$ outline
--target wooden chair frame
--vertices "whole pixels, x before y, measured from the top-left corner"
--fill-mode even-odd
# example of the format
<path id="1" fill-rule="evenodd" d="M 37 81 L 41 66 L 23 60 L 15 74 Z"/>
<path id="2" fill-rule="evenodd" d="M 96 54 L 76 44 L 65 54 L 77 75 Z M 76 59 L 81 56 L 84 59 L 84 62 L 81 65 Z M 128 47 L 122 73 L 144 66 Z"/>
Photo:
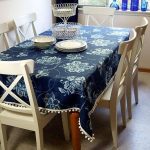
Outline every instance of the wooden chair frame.
<path id="1" fill-rule="evenodd" d="M 129 119 L 133 118 L 132 117 L 131 98 L 131 92 L 132 82 L 133 84 L 135 100 L 136 104 L 138 104 L 138 70 L 139 62 L 143 46 L 144 37 L 146 29 L 148 25 L 148 20 L 144 17 L 143 16 L 141 23 L 141 25 L 135 27 L 135 31 L 137 32 L 137 37 L 135 43 L 135 45 L 132 52 L 130 60 L 129 69 L 129 73 L 127 87 L 127 101 L 128 111 Z"/>
<path id="2" fill-rule="evenodd" d="M 0 135 L 2 150 L 7 150 L 7 141 L 6 126 L 8 125 L 25 129 L 29 130 L 34 131 L 36 136 L 37 150 L 42 150 L 44 149 L 43 144 L 43 129 L 56 114 L 54 113 L 41 114 L 39 110 L 36 98 L 30 76 L 34 71 L 34 61 L 32 60 L 24 60 L 20 61 L 0 61 L 0 74 L 3 75 L 14 75 L 17 77 L 12 82 L 9 87 L 7 86 L 0 80 L 0 87 L 4 89 L 4 93 L 0 96 Z M 12 91 L 12 90 L 22 78 L 24 81 L 26 88 L 29 101 L 29 104 L 23 100 L 17 95 Z M 64 134 L 65 133 L 66 140 L 69 140 L 69 131 L 67 130 L 66 129 L 68 129 L 68 124 L 66 118 L 68 116 L 63 116 L 62 120 L 65 121 L 62 126 L 66 128 Z M 15 99 L 18 103 L 15 103 L 15 105 L 11 105 L 7 102 L 5 102 L 6 97 L 9 95 Z"/>
<path id="3" fill-rule="evenodd" d="M 120 61 L 115 75 L 114 78 L 113 82 L 108 86 L 106 91 L 105 91 L 103 95 L 104 96 L 100 95 L 97 100 L 99 108 L 100 107 L 104 107 L 109 109 L 110 113 L 110 119 L 111 129 L 113 140 L 113 144 L 116 149 L 118 144 L 117 128 L 117 105 L 119 101 L 120 101 L 123 124 L 125 127 L 126 125 L 126 86 L 129 62 L 130 57 L 134 44 L 136 36 L 136 33 L 134 29 L 133 32 L 133 36 L 130 40 L 122 42 L 119 47 L 119 52 L 121 55 Z"/>

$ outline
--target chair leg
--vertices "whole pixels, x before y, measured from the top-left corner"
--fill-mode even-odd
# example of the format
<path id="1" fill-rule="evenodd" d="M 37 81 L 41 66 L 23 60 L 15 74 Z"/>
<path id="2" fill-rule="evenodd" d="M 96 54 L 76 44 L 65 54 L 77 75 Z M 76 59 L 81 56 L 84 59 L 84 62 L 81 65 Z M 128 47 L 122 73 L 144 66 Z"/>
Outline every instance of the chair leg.
<path id="1" fill-rule="evenodd" d="M 40 129 L 35 131 L 36 138 L 37 150 L 43 150 L 44 149 L 43 138 L 43 129 Z"/>
<path id="2" fill-rule="evenodd" d="M 70 131 L 69 127 L 68 114 L 67 112 L 61 114 L 62 119 L 62 123 L 63 127 L 64 135 L 66 141 L 70 141 Z"/>
<path id="3" fill-rule="evenodd" d="M 133 80 L 133 85 L 134 91 L 135 101 L 137 105 L 138 103 L 138 71 L 135 75 L 135 76 Z"/>
<path id="4" fill-rule="evenodd" d="M 124 94 L 120 102 L 121 108 L 121 112 L 122 116 L 123 126 L 126 127 L 126 99 L 125 94 Z"/>
<path id="5" fill-rule="evenodd" d="M 2 150 L 7 150 L 7 138 L 6 129 L 6 125 L 4 125 L 0 123 L 0 137 Z"/>
<path id="6" fill-rule="evenodd" d="M 110 109 L 110 119 L 111 129 L 113 141 L 113 145 L 115 149 L 116 148 L 118 147 L 118 143 L 117 130 L 117 110 L 116 106 L 112 107 Z"/>
<path id="7" fill-rule="evenodd" d="M 126 92 L 127 103 L 128 115 L 129 119 L 132 119 L 132 109 L 131 96 L 131 82 L 129 82 L 127 83 Z"/>

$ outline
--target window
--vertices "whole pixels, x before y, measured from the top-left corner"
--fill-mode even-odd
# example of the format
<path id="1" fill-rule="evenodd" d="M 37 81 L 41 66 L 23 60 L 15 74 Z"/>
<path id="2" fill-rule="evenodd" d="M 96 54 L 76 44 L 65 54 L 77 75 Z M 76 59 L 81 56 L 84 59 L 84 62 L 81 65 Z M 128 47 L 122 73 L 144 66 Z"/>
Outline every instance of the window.
<path id="1" fill-rule="evenodd" d="M 79 5 L 89 5 L 104 6 L 109 6 L 110 4 L 113 0 L 79 0 Z M 118 3 L 120 7 L 121 10 L 121 6 L 122 0 L 116 0 Z M 130 6 L 131 0 L 128 0 L 128 9 L 130 9 Z M 141 0 L 139 0 L 139 11 L 141 7 Z M 148 1 L 148 10 L 150 7 L 150 0 L 146 0 Z"/>
<path id="2" fill-rule="evenodd" d="M 94 5 L 103 6 L 107 6 L 108 5 L 108 1 L 110 0 L 79 0 L 79 5 Z"/>

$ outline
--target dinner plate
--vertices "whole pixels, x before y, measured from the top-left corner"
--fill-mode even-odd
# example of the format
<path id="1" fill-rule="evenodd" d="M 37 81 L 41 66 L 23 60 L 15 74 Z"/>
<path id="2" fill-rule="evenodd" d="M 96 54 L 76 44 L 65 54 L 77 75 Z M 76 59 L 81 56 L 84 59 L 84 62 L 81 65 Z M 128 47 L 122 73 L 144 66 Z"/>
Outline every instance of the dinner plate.
<path id="1" fill-rule="evenodd" d="M 55 44 L 55 48 L 59 51 L 64 52 L 78 52 L 83 51 L 87 49 L 87 43 L 85 41 L 79 40 L 63 40 L 65 41 L 61 41 Z"/>
<path id="2" fill-rule="evenodd" d="M 49 46 L 54 44 L 56 42 L 56 38 L 55 38 L 52 36 L 38 36 L 36 37 L 35 37 L 31 40 L 33 41 L 35 46 L 39 48 L 43 48 L 42 49 L 49 47 Z"/>

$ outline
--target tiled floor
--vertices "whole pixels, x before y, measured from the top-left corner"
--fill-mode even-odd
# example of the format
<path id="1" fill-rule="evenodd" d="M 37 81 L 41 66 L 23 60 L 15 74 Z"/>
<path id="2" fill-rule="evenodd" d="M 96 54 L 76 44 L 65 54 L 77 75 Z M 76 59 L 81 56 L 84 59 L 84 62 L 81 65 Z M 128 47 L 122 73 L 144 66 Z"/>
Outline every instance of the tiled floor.
<path id="1" fill-rule="evenodd" d="M 118 119 L 119 141 L 119 150 L 150 150 L 150 74 L 146 73 L 140 73 L 139 78 L 139 104 L 137 105 L 134 104 L 134 96 L 133 99 L 133 116 L 132 120 L 128 120 L 127 127 L 124 129 L 122 126 L 121 118 L 120 113 L 120 107 L 118 107 Z M 101 109 L 96 109 L 92 116 L 92 123 L 95 136 L 96 139 L 91 143 L 82 137 L 82 150 L 111 150 L 112 148 L 112 142 L 111 131 L 109 125 L 109 113 L 107 110 Z M 72 150 L 71 143 L 64 140 L 60 116 L 58 116 L 44 129 L 45 146 L 44 150 Z M 9 138 L 8 144 L 9 150 L 35 150 L 35 138 L 34 133 L 29 131 L 13 128 L 9 128 L 10 135 Z"/>

